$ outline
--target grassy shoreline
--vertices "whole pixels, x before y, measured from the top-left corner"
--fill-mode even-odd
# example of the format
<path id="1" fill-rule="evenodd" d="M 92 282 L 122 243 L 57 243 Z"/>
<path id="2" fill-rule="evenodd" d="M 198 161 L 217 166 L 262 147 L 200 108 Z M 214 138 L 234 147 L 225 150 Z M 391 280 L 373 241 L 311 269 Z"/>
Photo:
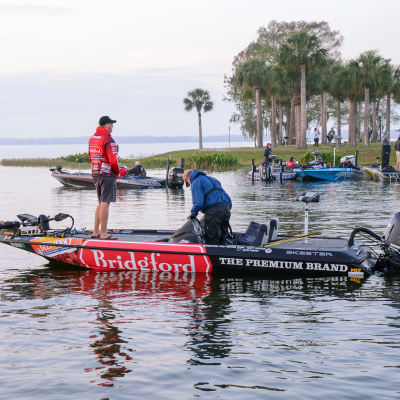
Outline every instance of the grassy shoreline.
<path id="1" fill-rule="evenodd" d="M 175 166 L 180 165 L 180 161 L 182 157 L 186 160 L 190 157 L 211 155 L 217 152 L 234 155 L 238 158 L 238 164 L 234 167 L 227 167 L 222 169 L 231 169 L 246 166 L 250 166 L 253 158 L 255 159 L 255 164 L 259 165 L 264 159 L 263 153 L 264 149 L 252 147 L 244 147 L 240 148 L 234 148 L 193 150 L 195 149 L 173 151 L 142 158 L 141 163 L 146 168 L 165 168 L 167 159 L 171 158 L 172 161 L 171 166 Z M 1 160 L 1 165 L 5 166 L 34 167 L 53 167 L 60 165 L 67 169 L 79 169 L 79 163 L 59 158 L 24 158 L 18 159 L 14 158 Z M 337 148 L 336 153 L 342 156 L 354 154 L 356 149 L 358 150 L 358 164 L 365 166 L 370 166 L 376 162 L 376 157 L 381 155 L 381 143 L 370 143 L 370 147 L 365 147 L 361 144 L 357 147 L 350 146 Z M 308 146 L 308 149 L 297 150 L 294 146 L 278 146 L 273 148 L 273 152 L 280 158 L 287 160 L 292 156 L 299 160 L 306 151 L 314 150 L 312 146 Z M 134 165 L 135 159 L 121 159 L 121 163 L 131 169 Z M 390 160 L 391 165 L 396 165 L 396 152 L 393 145 Z M 320 151 L 333 151 L 333 147 L 326 145 L 320 145 Z M 89 169 L 90 165 L 87 161 L 81 164 L 81 169 Z M 186 167 L 193 167 L 192 163 L 186 163 Z"/>

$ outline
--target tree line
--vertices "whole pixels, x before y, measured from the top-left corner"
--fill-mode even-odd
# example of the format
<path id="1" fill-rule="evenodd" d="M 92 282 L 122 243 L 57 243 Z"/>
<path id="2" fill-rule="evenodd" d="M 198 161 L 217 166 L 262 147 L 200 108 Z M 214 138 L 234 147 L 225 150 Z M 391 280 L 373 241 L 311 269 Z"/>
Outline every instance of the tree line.
<path id="1" fill-rule="evenodd" d="M 355 146 L 361 141 L 366 146 L 378 139 L 384 121 L 384 129 L 389 133 L 391 124 L 400 120 L 394 104 L 400 103 L 400 67 L 391 64 L 391 59 L 386 59 L 376 50 L 371 50 L 361 53 L 356 59 L 342 60 L 340 50 L 344 40 L 339 31 L 332 30 L 327 22 L 308 22 L 304 21 L 288 22 L 271 21 L 267 27 L 263 27 L 258 30 L 258 37 L 234 58 L 232 66 L 232 74 L 223 78 L 227 92 L 224 100 L 233 103 L 236 109 L 229 121 L 239 124 L 242 134 L 253 141 L 257 147 L 263 147 L 263 132 L 266 127 L 270 130 L 272 146 L 283 144 L 285 136 L 290 144 L 296 142 L 297 149 L 306 148 L 307 130 L 314 125 L 321 126 L 322 144 L 327 142 L 327 120 L 335 119 L 336 135 L 341 135 L 341 125 L 346 124 L 349 128 L 348 142 Z"/>

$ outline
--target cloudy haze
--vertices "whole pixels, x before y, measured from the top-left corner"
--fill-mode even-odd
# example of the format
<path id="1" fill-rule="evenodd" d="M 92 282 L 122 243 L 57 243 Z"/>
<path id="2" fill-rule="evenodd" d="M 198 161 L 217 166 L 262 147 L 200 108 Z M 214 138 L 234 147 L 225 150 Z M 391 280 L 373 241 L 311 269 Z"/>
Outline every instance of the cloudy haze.
<path id="1" fill-rule="evenodd" d="M 182 100 L 187 91 L 199 87 L 209 90 L 216 109 L 204 115 L 204 135 L 210 135 L 227 133 L 233 106 L 220 101 L 224 94 L 223 75 L 230 72 L 233 57 L 255 39 L 257 29 L 273 20 L 327 20 L 333 30 L 339 30 L 346 40 L 341 51 L 344 58 L 352 58 L 369 49 L 379 49 L 385 58 L 391 58 L 394 64 L 400 64 L 397 21 L 400 9 L 400 1 L 338 1 L 332 2 L 288 0 L 284 2 L 225 0 L 195 2 L 179 0 L 130 1 L 99 2 L 90 0 L 74 1 L 39 1 L 31 2 L 15 0 L 11 2 L 0 1 L 0 38 L 2 46 L 0 69 L 0 91 L 2 123 L 2 137 L 48 137 L 87 136 L 92 133 L 100 116 L 108 115 L 118 120 L 114 135 L 123 135 L 197 135 L 197 118 L 194 112 L 188 113 L 183 110 Z M 239 127 L 231 125 L 231 133 L 239 134 Z"/>

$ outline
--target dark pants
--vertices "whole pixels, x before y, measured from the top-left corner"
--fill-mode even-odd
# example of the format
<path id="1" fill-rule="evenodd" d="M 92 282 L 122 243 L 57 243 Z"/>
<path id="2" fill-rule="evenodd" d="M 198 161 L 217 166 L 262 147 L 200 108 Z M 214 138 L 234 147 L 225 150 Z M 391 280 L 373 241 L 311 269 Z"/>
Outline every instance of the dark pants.
<path id="1" fill-rule="evenodd" d="M 315 138 L 314 141 L 314 147 L 319 147 L 319 138 Z"/>
<path id="2" fill-rule="evenodd" d="M 390 156 L 391 146 L 385 145 L 383 145 L 382 148 L 382 168 L 388 165 L 389 165 L 390 160 L 389 162 Z"/>
<path id="3" fill-rule="evenodd" d="M 222 244 L 226 244 L 226 239 L 228 235 L 229 231 L 229 220 L 231 215 L 229 207 L 227 203 L 223 202 L 211 206 L 206 210 L 205 215 L 205 240 L 207 244 L 218 245 Z"/>

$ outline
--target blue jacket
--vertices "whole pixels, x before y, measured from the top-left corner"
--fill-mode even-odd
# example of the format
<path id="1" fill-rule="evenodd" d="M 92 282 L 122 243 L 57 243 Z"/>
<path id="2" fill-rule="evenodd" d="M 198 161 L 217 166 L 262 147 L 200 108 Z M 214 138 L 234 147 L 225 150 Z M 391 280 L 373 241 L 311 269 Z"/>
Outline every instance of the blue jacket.
<path id="1" fill-rule="evenodd" d="M 268 158 L 269 155 L 273 155 L 273 153 L 271 149 L 267 147 L 266 147 L 264 151 L 264 155 L 267 160 Z"/>
<path id="2" fill-rule="evenodd" d="M 210 206 L 216 204 L 226 202 L 229 206 L 230 210 L 232 207 L 232 203 L 231 199 L 227 193 L 223 190 L 220 183 L 217 179 L 210 177 L 202 175 L 203 171 L 198 169 L 191 171 L 189 175 L 191 184 L 192 198 L 193 202 L 193 206 L 191 210 L 191 216 L 196 217 L 199 211 L 205 212 Z M 212 183 L 214 183 L 215 187 L 222 190 L 213 190 L 208 196 L 205 203 L 204 199 L 207 193 L 214 187 Z"/>

